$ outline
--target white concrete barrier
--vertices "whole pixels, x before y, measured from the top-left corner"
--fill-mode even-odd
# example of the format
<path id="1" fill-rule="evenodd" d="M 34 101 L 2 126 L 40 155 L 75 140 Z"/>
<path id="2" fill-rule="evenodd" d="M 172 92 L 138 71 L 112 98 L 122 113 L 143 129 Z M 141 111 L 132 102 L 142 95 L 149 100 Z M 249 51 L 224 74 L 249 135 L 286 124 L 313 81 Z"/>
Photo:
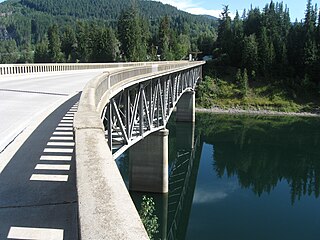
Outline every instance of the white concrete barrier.
<path id="1" fill-rule="evenodd" d="M 100 117 L 105 106 L 109 103 L 110 99 L 125 88 L 138 83 L 152 78 L 164 76 L 179 71 L 201 66 L 205 62 L 176 62 L 138 63 L 131 67 L 126 64 L 122 64 L 122 67 L 127 67 L 106 72 L 87 83 L 82 93 L 78 109 L 74 121 L 75 140 L 76 144 L 77 186 L 79 206 L 79 214 L 80 234 L 82 239 L 148 239 L 148 236 L 123 181 L 112 155 L 105 138 L 105 130 Z"/>
<path id="2" fill-rule="evenodd" d="M 132 67 L 147 66 L 160 63 L 164 64 L 168 62 L 138 62 L 132 63 L 133 62 L 129 63 L 56 63 L 34 64 L 0 64 L 0 75 L 6 75 L 27 74 L 31 73 L 50 72 L 57 72 L 64 71 L 81 70 L 96 69 L 113 68 Z"/>

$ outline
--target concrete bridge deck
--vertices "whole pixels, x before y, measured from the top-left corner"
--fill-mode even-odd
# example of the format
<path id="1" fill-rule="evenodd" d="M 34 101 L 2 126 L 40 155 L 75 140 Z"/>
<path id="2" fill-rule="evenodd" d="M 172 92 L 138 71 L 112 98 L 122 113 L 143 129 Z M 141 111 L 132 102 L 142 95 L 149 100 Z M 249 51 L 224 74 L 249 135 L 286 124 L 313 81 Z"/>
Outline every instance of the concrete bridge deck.
<path id="1" fill-rule="evenodd" d="M 106 71 L 112 68 L 107 69 L 95 69 L 83 71 L 82 70 L 65 72 L 35 73 L 16 75 L 8 75 L 0 76 L 0 114 L 1 118 L 0 131 L 1 135 L 0 144 L 0 153 L 28 126 L 34 122 L 36 118 L 44 114 L 46 115 L 52 111 L 69 98 L 75 94 L 83 90 L 86 83 L 90 80 Z"/>
<path id="2" fill-rule="evenodd" d="M 79 93 L 60 106 L 45 119 L 21 146 L 11 159 L 0 175 L 0 239 L 54 239 L 58 240 L 67 239 L 79 239 L 78 232 L 78 218 L 77 201 L 74 146 L 73 131 L 61 131 L 62 126 L 70 126 L 63 119 L 72 114 L 76 108 L 75 103 L 79 100 Z"/>
<path id="3" fill-rule="evenodd" d="M 78 232 L 78 215 L 75 164 L 74 139 L 72 127 L 73 123 L 73 116 L 76 110 L 75 105 L 79 100 L 81 92 L 87 82 L 108 69 L 93 69 L 86 71 L 54 72 L 46 73 L 35 73 L 16 75 L 6 75 L 0 77 L 0 114 L 1 118 L 0 131 L 1 135 L 0 144 L 0 239 L 51 239 L 79 239 Z M 56 129 L 66 129 L 61 131 Z"/>
<path id="4" fill-rule="evenodd" d="M 77 109 L 80 93 L 88 81 L 106 71 L 113 71 L 115 66 L 109 66 L 109 68 L 92 69 L 84 71 L 37 73 L 29 73 L 39 68 L 35 67 L 29 68 L 27 75 L 20 73 L 25 71 L 17 68 L 1 70 L 2 73 L 19 72 L 19 75 L 0 75 L 0 113 L 1 117 L 0 132 L 1 136 L 0 143 L 0 239 L 124 239 L 135 238 L 148 239 L 132 203 L 127 202 L 129 195 L 124 189 L 124 185 L 120 176 L 119 172 L 115 172 L 116 165 L 107 149 L 102 149 L 97 156 L 91 156 L 95 166 L 90 166 L 80 163 L 80 170 L 76 169 L 75 152 L 75 142 L 81 143 L 84 149 L 79 150 L 80 156 L 107 140 L 99 138 L 100 130 L 83 130 L 76 142 L 74 138 L 73 125 L 73 118 Z M 88 191 L 85 202 L 78 199 L 79 185 L 83 185 L 79 179 L 88 179 L 89 185 L 79 187 Z M 88 212 L 83 212 L 79 217 L 79 204 Z M 87 140 L 92 138 L 92 134 L 99 133 L 89 145 Z M 84 223 L 79 231 L 79 220 Z M 102 160 L 106 157 L 110 158 L 110 162 Z M 131 219 L 127 218 L 127 213 L 131 213 Z M 122 209 L 124 205 L 128 205 L 128 209 Z M 104 176 L 98 180 L 95 176 Z M 121 65 L 121 68 L 130 67 Z M 81 170 L 85 166 L 86 171 Z M 89 219 L 84 215 L 90 215 Z"/>

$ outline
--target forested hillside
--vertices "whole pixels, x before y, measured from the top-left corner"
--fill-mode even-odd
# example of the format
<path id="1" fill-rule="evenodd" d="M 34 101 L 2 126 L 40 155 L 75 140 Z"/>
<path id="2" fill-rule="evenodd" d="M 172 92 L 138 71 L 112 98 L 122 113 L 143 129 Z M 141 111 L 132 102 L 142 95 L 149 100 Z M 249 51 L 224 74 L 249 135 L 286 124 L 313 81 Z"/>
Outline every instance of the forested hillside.
<path id="1" fill-rule="evenodd" d="M 18 61 L 22 62 L 26 60 L 25 58 L 20 59 L 24 53 L 26 54 L 32 52 L 37 44 L 41 43 L 46 38 L 49 28 L 55 24 L 59 27 L 60 34 L 67 25 L 75 30 L 79 22 L 101 26 L 110 27 L 113 31 L 117 32 L 119 18 L 122 12 L 126 10 L 132 5 L 139 10 L 139 13 L 146 23 L 150 32 L 150 36 L 156 40 L 161 19 L 165 16 L 170 16 L 170 27 L 179 34 L 186 34 L 191 42 L 190 48 L 195 51 L 197 50 L 197 43 L 199 35 L 207 34 L 211 36 L 215 35 L 218 22 L 205 16 L 197 16 L 181 11 L 174 7 L 157 2 L 144 0 L 139 1 L 123 0 L 40 0 L 8 0 L 0 4 L 0 40 L 6 40 L 1 42 L 0 47 L 0 63 L 13 62 Z M 12 52 L 17 53 L 12 55 Z"/>
<path id="2" fill-rule="evenodd" d="M 281 3 L 270 2 L 262 9 L 252 7 L 231 19 L 228 6 L 224 6 L 219 20 L 206 16 L 197 16 L 181 11 L 174 7 L 157 2 L 146 0 L 8 0 L 0 4 L 0 63 L 51 62 L 97 62 L 175 60 L 186 59 L 190 52 L 197 53 L 201 56 L 213 56 L 204 69 L 205 79 L 198 89 L 198 105 L 206 107 L 226 107 L 264 109 L 287 111 L 319 111 L 320 77 L 320 15 L 317 5 L 313 5 L 311 0 L 306 0 L 305 18 L 301 21 L 291 22 L 288 8 Z"/>
<path id="3" fill-rule="evenodd" d="M 76 0 L 78 1 L 70 0 L 67 1 L 63 0 L 21 0 L 21 4 L 31 9 L 57 16 L 61 15 L 74 17 L 84 19 L 104 19 L 110 21 L 117 21 L 118 18 L 121 11 L 132 5 L 136 5 L 144 16 L 150 19 L 158 21 L 161 16 L 167 15 L 174 18 L 178 17 L 184 19 L 191 21 L 205 22 L 208 23 L 208 17 L 202 16 L 197 16 L 181 11 L 174 7 L 157 2 L 148 0 L 133 1 L 127 0 Z"/>
<path id="4" fill-rule="evenodd" d="M 319 9 L 309 0 L 306 3 L 305 18 L 300 22 L 296 21 L 292 23 L 290 19 L 289 10 L 281 3 L 269 3 L 261 10 L 255 7 L 243 12 L 242 17 L 237 13 L 234 19 L 230 18 L 228 6 L 224 7 L 218 31 L 218 37 L 215 43 L 214 60 L 208 68 L 210 73 L 203 85 L 199 103 L 203 106 L 209 107 L 214 105 L 240 108 L 246 107 L 256 109 L 266 109 L 286 111 L 320 111 L 319 106 L 320 80 L 320 18 Z"/>

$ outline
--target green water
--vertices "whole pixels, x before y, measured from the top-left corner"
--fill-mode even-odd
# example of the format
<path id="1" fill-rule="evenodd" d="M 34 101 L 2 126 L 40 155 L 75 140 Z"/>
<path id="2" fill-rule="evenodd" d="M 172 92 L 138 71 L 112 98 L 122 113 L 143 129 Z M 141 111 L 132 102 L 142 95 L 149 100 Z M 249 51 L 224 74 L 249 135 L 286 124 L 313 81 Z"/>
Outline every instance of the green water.
<path id="1" fill-rule="evenodd" d="M 168 126 L 170 131 L 169 142 L 170 175 L 169 194 L 165 195 L 140 193 L 131 193 L 138 210 L 141 204 L 142 195 L 153 196 L 155 203 L 159 226 L 159 233 L 154 235 L 154 239 L 213 239 L 222 240 L 297 239 L 302 240 L 320 239 L 320 118 L 269 117 L 254 116 L 198 114 L 195 127 L 190 124 L 175 124 L 174 117 Z M 128 158 L 125 154 L 118 162 L 120 170 L 126 180 L 128 172 Z"/>

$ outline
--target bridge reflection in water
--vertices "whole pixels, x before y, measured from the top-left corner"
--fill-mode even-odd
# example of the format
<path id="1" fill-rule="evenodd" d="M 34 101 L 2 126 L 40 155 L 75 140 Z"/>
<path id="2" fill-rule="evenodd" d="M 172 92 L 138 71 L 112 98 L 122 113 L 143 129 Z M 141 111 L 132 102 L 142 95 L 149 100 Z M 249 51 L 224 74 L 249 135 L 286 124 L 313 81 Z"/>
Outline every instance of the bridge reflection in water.
<path id="1" fill-rule="evenodd" d="M 154 236 L 154 239 L 185 239 L 188 223 L 194 192 L 198 171 L 201 152 L 199 148 L 201 149 L 201 145 L 200 136 L 195 136 L 195 127 L 194 123 L 187 123 L 171 121 L 167 126 L 170 130 L 169 145 L 169 194 L 161 194 L 137 192 L 130 192 L 138 211 L 141 206 L 142 196 L 146 195 L 153 198 L 155 203 L 155 213 L 158 218 L 159 228 L 159 233 Z M 127 186 L 129 186 L 129 154 L 126 153 L 117 159 L 117 164 Z M 171 126 L 173 122 L 175 126 Z"/>
<path id="2" fill-rule="evenodd" d="M 160 232 L 154 239 L 208 239 L 208 236 L 215 236 L 219 239 L 318 239 L 319 234 L 320 152 L 319 148 L 320 138 L 320 119 L 306 118 L 255 116 L 197 114 L 197 134 L 201 134 L 201 140 L 194 136 L 195 142 L 194 148 L 188 140 L 193 139 L 191 127 L 180 123 L 169 122 L 170 137 L 169 142 L 170 175 L 169 188 L 169 195 L 147 195 L 155 198 L 157 214 L 161 227 Z M 134 193 L 137 208 L 139 208 L 143 194 Z M 215 198 L 209 198 L 204 202 L 199 201 L 206 198 L 205 193 L 211 194 Z"/>
<path id="3" fill-rule="evenodd" d="M 188 223 L 194 192 L 199 165 L 201 151 L 197 151 L 200 146 L 200 136 L 195 136 L 195 125 L 188 123 L 176 123 L 176 151 L 171 153 L 174 160 L 171 166 L 169 178 L 168 212 L 167 233 L 167 239 L 184 239 L 186 234 Z"/>

